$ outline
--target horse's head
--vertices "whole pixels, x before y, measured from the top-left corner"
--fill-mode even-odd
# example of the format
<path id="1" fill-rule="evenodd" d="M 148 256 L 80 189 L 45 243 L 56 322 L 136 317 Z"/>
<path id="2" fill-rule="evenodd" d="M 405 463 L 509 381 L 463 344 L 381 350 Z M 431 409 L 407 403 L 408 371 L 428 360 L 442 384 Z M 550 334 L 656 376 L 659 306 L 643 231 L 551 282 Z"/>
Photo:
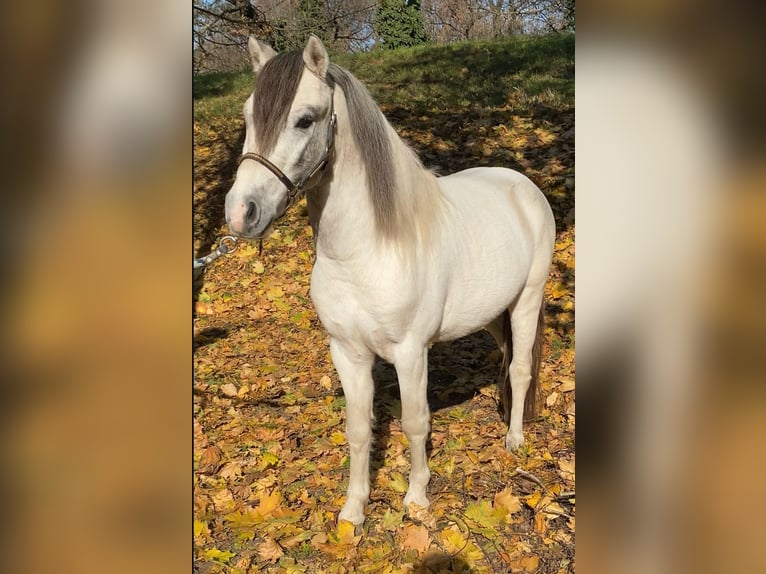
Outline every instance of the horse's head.
<path id="1" fill-rule="evenodd" d="M 328 160 L 333 144 L 335 124 L 333 106 L 333 88 L 327 78 L 329 59 L 326 49 L 318 38 L 311 35 L 303 51 L 290 52 L 278 55 L 267 45 L 250 36 L 248 45 L 257 78 L 254 91 L 244 105 L 246 136 L 234 183 L 226 197 L 225 208 L 227 222 L 232 233 L 245 237 L 260 237 L 265 233 L 271 223 L 283 214 L 305 186 L 319 178 Z"/>

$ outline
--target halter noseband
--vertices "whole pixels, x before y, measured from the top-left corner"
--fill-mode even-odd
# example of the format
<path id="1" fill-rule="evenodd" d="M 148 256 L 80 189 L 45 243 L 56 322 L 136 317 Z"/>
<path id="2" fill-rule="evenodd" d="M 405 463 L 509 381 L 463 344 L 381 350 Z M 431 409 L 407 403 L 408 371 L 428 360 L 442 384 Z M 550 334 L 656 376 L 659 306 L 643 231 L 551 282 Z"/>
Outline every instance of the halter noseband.
<path id="1" fill-rule="evenodd" d="M 282 183 L 288 189 L 288 203 L 285 209 L 289 208 L 301 192 L 304 185 L 316 175 L 324 170 L 329 162 L 330 153 L 334 145 L 335 128 L 337 123 L 337 119 L 334 109 L 334 90 L 332 91 L 329 111 L 330 119 L 327 134 L 325 150 L 322 156 L 310 172 L 297 183 L 293 183 L 287 175 L 272 162 L 267 158 L 259 154 L 250 152 L 242 154 L 238 160 L 237 169 L 245 159 L 249 159 L 253 160 L 261 164 L 272 172 Z"/>

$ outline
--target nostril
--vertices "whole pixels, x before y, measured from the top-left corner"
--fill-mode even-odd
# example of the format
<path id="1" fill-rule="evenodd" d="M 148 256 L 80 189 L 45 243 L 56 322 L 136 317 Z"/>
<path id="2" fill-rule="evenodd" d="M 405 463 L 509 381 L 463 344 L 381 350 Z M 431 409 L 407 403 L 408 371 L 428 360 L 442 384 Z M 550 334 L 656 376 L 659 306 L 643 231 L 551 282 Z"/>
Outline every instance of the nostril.
<path id="1" fill-rule="evenodd" d="M 246 221 L 251 221 L 256 213 L 257 212 L 257 208 L 255 202 L 251 201 L 252 202 L 249 202 L 247 211 L 245 217 Z"/>

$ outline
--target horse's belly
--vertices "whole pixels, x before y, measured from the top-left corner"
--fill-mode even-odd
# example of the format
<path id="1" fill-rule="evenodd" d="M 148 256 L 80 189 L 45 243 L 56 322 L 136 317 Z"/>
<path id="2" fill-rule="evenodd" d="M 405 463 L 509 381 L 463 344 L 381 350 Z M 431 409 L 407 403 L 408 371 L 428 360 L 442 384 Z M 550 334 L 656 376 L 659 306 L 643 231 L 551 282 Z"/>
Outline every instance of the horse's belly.
<path id="1" fill-rule="evenodd" d="M 452 340 L 480 330 L 500 315 L 520 293 L 524 285 L 524 277 L 518 268 L 487 266 L 481 269 L 477 266 L 472 273 L 452 282 L 447 292 L 442 321 L 437 340 L 444 341 Z"/>

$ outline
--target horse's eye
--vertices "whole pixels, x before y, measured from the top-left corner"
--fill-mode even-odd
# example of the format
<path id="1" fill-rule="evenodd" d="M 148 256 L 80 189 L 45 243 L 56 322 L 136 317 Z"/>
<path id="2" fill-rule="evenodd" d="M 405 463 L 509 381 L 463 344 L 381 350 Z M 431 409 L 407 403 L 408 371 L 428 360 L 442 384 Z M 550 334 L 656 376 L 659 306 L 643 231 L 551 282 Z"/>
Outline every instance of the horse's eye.
<path id="1" fill-rule="evenodd" d="M 296 122 L 295 127 L 301 129 L 305 129 L 311 126 L 313 122 L 313 118 L 309 116 L 303 116 Z"/>

